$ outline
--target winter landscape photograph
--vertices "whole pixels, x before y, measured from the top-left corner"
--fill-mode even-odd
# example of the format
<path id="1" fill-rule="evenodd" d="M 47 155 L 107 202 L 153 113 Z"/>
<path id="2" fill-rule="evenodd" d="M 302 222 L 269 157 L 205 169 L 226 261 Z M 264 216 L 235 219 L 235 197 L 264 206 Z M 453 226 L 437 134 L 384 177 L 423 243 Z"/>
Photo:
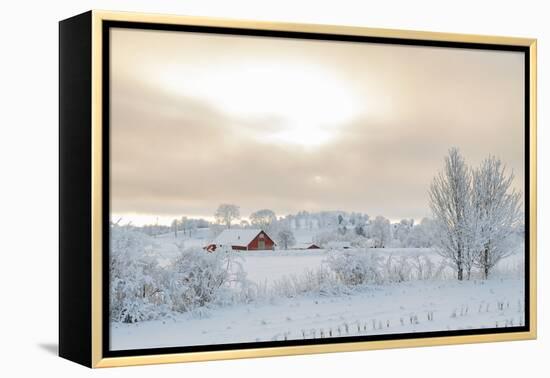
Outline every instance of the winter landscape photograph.
<path id="1" fill-rule="evenodd" d="M 417 334 L 521 327 L 526 324 L 525 229 L 524 57 L 522 53 L 475 49 L 400 45 L 114 28 L 110 36 L 110 119 L 109 342 L 111 351 L 325 339 L 344 340 L 368 336 Z"/>

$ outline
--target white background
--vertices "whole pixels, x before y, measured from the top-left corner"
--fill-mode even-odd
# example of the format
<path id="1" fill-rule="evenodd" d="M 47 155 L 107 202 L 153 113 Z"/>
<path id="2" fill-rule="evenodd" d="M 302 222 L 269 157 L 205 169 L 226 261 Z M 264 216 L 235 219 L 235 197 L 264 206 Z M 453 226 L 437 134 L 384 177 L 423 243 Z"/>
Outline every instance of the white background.
<path id="1" fill-rule="evenodd" d="M 464 377 L 497 377 L 547 376 L 550 350 L 547 303 L 549 264 L 547 256 L 549 220 L 548 184 L 549 134 L 547 128 L 549 109 L 550 26 L 545 1 L 477 1 L 473 0 L 445 1 L 406 0 L 400 1 L 360 1 L 334 0 L 329 2 L 286 0 L 254 1 L 250 0 L 216 1 L 212 0 L 146 1 L 9 1 L 3 2 L 0 39 L 0 85 L 2 96 L 0 120 L 0 375 L 6 377 L 42 375 L 79 377 L 93 375 L 105 377 L 194 376 L 210 377 L 247 376 L 275 377 L 314 376 L 343 376 Z M 323 23 L 450 32 L 535 37 L 539 39 L 539 132 L 538 136 L 539 148 L 539 265 L 539 340 L 533 341 L 362 352 L 124 368 L 92 371 L 56 357 L 57 340 L 58 156 L 58 21 L 92 8 L 313 23 Z"/>

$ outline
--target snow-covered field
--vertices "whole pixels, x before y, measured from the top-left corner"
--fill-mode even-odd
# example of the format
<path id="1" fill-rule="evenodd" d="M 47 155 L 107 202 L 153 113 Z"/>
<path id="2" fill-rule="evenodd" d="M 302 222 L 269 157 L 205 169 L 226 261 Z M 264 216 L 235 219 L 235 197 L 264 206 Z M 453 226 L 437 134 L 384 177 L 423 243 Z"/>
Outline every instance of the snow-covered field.
<path id="1" fill-rule="evenodd" d="M 315 270 L 321 266 L 323 261 L 331 254 L 330 250 L 318 249 L 320 250 L 287 250 L 265 251 L 248 251 L 242 254 L 243 259 L 242 263 L 248 279 L 260 284 L 269 283 L 282 278 L 284 276 L 299 275 L 308 270 Z M 154 249 L 158 252 L 160 261 L 166 263 L 179 254 L 178 243 L 186 247 L 201 247 L 207 244 L 209 238 L 208 229 L 200 230 L 192 239 L 175 238 L 173 233 L 161 235 L 154 239 Z M 441 263 L 442 257 L 430 248 L 382 248 L 371 250 L 381 256 L 397 258 L 404 256 L 412 257 L 418 255 L 427 257 L 436 264 Z M 517 253 L 506 258 L 499 263 L 497 270 L 512 271 L 523 261 L 523 256 Z M 297 232 L 303 240 L 311 239 L 311 234 L 305 231 Z"/>
<path id="2" fill-rule="evenodd" d="M 457 281 L 453 279 L 426 280 L 366 286 L 343 295 L 318 295 L 308 294 L 291 298 L 270 296 L 248 304 L 235 304 L 222 307 L 214 307 L 198 315 L 193 312 L 177 315 L 169 319 L 139 322 L 133 324 L 111 323 L 111 346 L 112 350 L 233 343 L 330 337 L 453 330 L 515 326 L 522 325 L 524 320 L 524 284 L 521 274 L 510 274 L 518 271 L 523 259 L 519 253 L 500 262 L 500 272 L 508 272 L 487 280 Z M 240 262 L 249 280 L 266 288 L 284 278 L 303 276 L 305 272 L 320 269 L 330 255 L 338 252 L 325 250 L 285 251 L 265 251 L 242 252 Z M 442 258 L 431 249 L 389 249 L 378 249 L 373 252 L 385 258 L 420 255 L 427 257 L 436 265 L 442 262 Z M 168 261 L 179 252 L 172 235 L 164 235 L 155 239 L 154 246 L 160 260 Z M 187 246 L 200 244 L 204 241 L 200 238 L 185 242 Z"/>
<path id="3" fill-rule="evenodd" d="M 313 271 L 322 266 L 323 262 L 331 253 L 332 251 L 322 250 L 286 251 L 261 251 L 247 252 L 242 263 L 249 279 L 257 283 L 263 284 L 267 284 L 280 279 L 286 276 L 299 276 L 308 270 Z M 398 257 L 404 255 L 412 256 L 418 254 L 427 256 L 435 262 L 439 262 L 442 259 L 430 249 L 379 249 L 374 252 L 383 256 L 389 256 Z"/>
<path id="4" fill-rule="evenodd" d="M 495 279 L 486 281 L 471 281 L 467 282 L 447 281 L 433 282 L 421 281 L 370 287 L 362 292 L 352 295 L 321 297 L 306 296 L 301 298 L 279 299 L 270 303 L 239 305 L 212 310 L 207 316 L 197 317 L 187 314 L 172 319 L 129 324 L 114 323 L 111 328 L 111 348 L 115 350 L 213 344 L 241 343 L 263 341 L 320 338 L 346 336 L 488 328 L 524 325 L 524 288 L 522 279 Z"/>

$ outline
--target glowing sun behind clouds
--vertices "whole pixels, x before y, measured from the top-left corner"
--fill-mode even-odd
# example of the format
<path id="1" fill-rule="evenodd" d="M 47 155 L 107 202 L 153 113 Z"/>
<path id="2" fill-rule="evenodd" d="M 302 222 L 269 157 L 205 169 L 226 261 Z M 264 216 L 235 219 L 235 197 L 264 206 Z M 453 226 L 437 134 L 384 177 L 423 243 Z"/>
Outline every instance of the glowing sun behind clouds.
<path id="1" fill-rule="evenodd" d="M 340 126 L 354 120 L 364 109 L 357 96 L 346 81 L 320 66 L 295 62 L 277 62 L 248 61 L 235 64 L 219 66 L 210 70 L 203 70 L 204 74 L 189 75 L 175 64 L 162 72 L 160 83 L 176 95 L 190 96 L 216 104 L 217 108 L 229 116 L 254 119 L 259 118 L 268 118 L 277 119 L 280 126 L 276 129 L 256 127 L 253 131 L 259 141 L 284 145 L 289 144 L 307 147 L 319 146 L 328 142 L 336 135 Z"/>

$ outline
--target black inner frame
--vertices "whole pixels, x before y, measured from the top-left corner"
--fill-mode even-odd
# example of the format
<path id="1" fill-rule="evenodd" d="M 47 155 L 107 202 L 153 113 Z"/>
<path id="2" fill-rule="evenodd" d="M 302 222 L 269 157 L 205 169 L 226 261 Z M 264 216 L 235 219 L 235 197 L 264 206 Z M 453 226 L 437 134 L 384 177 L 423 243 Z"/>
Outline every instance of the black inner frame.
<path id="1" fill-rule="evenodd" d="M 103 357 L 119 357 L 212 351 L 326 344 L 352 342 L 392 340 L 473 335 L 483 335 L 516 332 L 528 332 L 530 328 L 530 237 L 530 74 L 530 61 L 529 46 L 523 46 L 457 42 L 346 35 L 235 28 L 203 26 L 179 25 L 139 22 L 111 21 L 102 21 L 102 28 L 102 73 L 102 102 L 103 110 L 102 119 L 103 129 L 102 142 L 104 147 L 102 159 L 103 185 L 102 189 L 103 233 L 102 247 L 104 252 L 102 272 L 103 282 L 102 292 L 103 310 L 102 349 Z M 524 285 L 525 295 L 524 301 L 525 307 L 524 326 L 462 330 L 424 332 L 365 336 L 338 337 L 323 339 L 295 340 L 170 347 L 122 350 L 110 350 L 109 283 L 109 267 L 110 181 L 110 33 L 111 28 L 120 28 L 165 31 L 192 32 L 198 33 L 300 39 L 420 46 L 520 52 L 524 53 L 524 142 L 524 158 L 525 180 L 524 184 L 525 230 L 525 281 Z"/>

